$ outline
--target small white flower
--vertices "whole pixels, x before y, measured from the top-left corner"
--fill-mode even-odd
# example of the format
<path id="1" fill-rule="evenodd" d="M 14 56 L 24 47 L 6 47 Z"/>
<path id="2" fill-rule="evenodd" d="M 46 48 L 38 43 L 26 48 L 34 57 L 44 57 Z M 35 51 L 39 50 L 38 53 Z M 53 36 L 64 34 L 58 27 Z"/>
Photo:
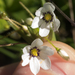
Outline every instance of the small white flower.
<path id="1" fill-rule="evenodd" d="M 22 57 L 23 63 L 22 61 L 22 66 L 27 66 L 25 65 L 29 64 L 31 72 L 35 75 L 39 72 L 40 68 L 40 67 L 46 70 L 50 69 L 51 63 L 49 57 L 48 59 L 48 55 L 53 55 L 54 53 L 54 52 L 51 48 L 46 46 L 42 46 L 43 44 L 43 42 L 38 38 L 39 39 L 35 39 L 31 44 L 32 45 L 29 45 L 23 48 L 23 53 Z"/>
<path id="2" fill-rule="evenodd" d="M 55 13 L 54 15 L 55 6 L 51 3 L 48 2 L 44 4 L 44 6 L 39 8 L 35 13 L 36 16 L 33 21 L 31 27 L 34 28 L 38 28 L 39 26 L 39 35 L 42 37 L 44 37 L 48 35 L 50 31 L 50 28 L 52 28 L 55 33 L 56 30 L 57 32 L 60 25 L 60 21 L 57 19 Z"/>

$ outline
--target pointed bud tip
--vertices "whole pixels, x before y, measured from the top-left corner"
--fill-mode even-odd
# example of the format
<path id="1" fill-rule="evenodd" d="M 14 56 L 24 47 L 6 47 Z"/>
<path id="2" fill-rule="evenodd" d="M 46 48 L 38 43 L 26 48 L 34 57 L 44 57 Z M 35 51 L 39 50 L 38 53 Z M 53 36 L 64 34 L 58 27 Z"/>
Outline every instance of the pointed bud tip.
<path id="1" fill-rule="evenodd" d="M 57 52 L 60 56 L 66 60 L 69 60 L 69 56 L 65 51 L 61 49 L 62 50 L 60 50 Z"/>

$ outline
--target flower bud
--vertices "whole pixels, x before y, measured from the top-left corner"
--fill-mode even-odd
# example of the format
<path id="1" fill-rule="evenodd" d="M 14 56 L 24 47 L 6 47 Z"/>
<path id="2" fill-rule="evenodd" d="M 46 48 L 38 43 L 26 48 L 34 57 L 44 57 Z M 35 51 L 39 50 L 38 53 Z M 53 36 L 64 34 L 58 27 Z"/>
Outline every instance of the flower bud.
<path id="1" fill-rule="evenodd" d="M 0 19 L 4 18 L 2 17 L 7 17 L 6 14 L 6 13 L 0 11 Z"/>
<path id="2" fill-rule="evenodd" d="M 21 35 L 17 33 L 19 32 L 17 32 L 13 31 L 9 34 L 11 34 L 10 37 L 17 40 L 21 38 Z"/>
<path id="3" fill-rule="evenodd" d="M 25 22 L 26 22 L 27 25 L 31 25 L 33 20 L 32 18 L 27 18 Z"/>
<path id="4" fill-rule="evenodd" d="M 27 27 L 28 26 L 23 25 L 22 26 L 26 33 L 29 33 L 29 31 Z"/>
<path id="5" fill-rule="evenodd" d="M 69 58 L 69 56 L 64 50 L 60 49 L 57 53 L 63 58 L 66 60 L 70 59 Z"/>

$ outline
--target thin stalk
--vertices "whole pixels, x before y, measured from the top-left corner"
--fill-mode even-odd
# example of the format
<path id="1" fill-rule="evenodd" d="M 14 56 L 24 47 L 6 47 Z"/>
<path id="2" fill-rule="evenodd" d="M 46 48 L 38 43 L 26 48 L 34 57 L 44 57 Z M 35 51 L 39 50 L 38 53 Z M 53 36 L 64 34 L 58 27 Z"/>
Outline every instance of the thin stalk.
<path id="1" fill-rule="evenodd" d="M 73 20 L 72 20 L 61 10 L 60 9 L 52 0 L 47 0 L 50 2 L 54 5 L 59 12 L 61 14 L 73 25 L 71 26 L 75 26 L 75 24 Z"/>
<path id="2" fill-rule="evenodd" d="M 69 18 L 64 12 L 60 10 L 58 6 L 53 2 L 52 2 L 56 8 L 59 12 L 60 13 L 73 25 L 71 26 L 75 26 L 75 25 L 74 21 Z"/>
<path id="3" fill-rule="evenodd" d="M 74 21 L 74 14 L 72 1 L 73 0 L 69 0 L 69 4 L 70 14 L 71 19 Z M 74 43 L 74 49 L 75 47 L 75 27 L 73 27 L 72 30 L 73 39 Z"/>
<path id="4" fill-rule="evenodd" d="M 45 0 L 41 0 L 42 4 L 42 7 L 44 5 L 46 1 Z"/>
<path id="5" fill-rule="evenodd" d="M 0 41 L 0 45 L 1 44 L 7 45 L 5 44 L 9 45 L 9 44 L 6 43 L 14 43 L 12 44 L 13 46 L 14 44 L 17 48 L 18 46 L 22 48 L 23 47 L 27 45 L 26 43 L 22 43 L 18 44 L 20 42 L 7 38 L 2 39 L 4 40 L 0 40 L 4 42 L 5 43 L 1 43 Z M 2 38 L 1 34 L 0 37 L 1 38 Z M 11 46 L 11 45 L 10 45 L 10 46 Z"/>
<path id="6" fill-rule="evenodd" d="M 25 29 L 20 29 L 22 28 L 16 25 L 16 24 L 12 22 L 12 20 L 7 17 L 6 18 L 2 18 L 6 20 L 7 20 L 11 27 L 15 30 L 17 30 L 17 31 L 28 44 L 30 44 L 30 43 L 32 40 L 32 38 L 27 36 L 27 33 L 23 30 Z"/>
<path id="7" fill-rule="evenodd" d="M 0 45 L 0 47 L 9 46 L 11 46 L 19 44 L 26 44 L 24 43 L 9 43 L 11 44 L 6 44 Z"/>
<path id="8" fill-rule="evenodd" d="M 29 13 L 32 18 L 34 18 L 34 16 L 26 6 L 21 2 L 19 2 L 25 10 Z"/>
<path id="9" fill-rule="evenodd" d="M 21 26 L 23 25 L 18 22 L 12 19 L 10 20 L 12 21 L 18 25 Z"/>
<path id="10" fill-rule="evenodd" d="M 22 50 L 21 47 L 11 46 L 7 47 L 3 47 L 8 50 L 9 49 L 11 51 L 15 51 L 20 52 Z"/>
<path id="11" fill-rule="evenodd" d="M 0 52 L 14 59 L 18 56 L 17 55 L 3 48 L 0 48 Z"/>
<path id="12" fill-rule="evenodd" d="M 50 32 L 48 36 L 48 39 L 52 41 L 56 41 L 56 39 L 54 31 L 51 29 L 50 28 Z"/>
<path id="13" fill-rule="evenodd" d="M 18 26 L 14 23 L 13 24 L 12 20 L 7 17 L 6 18 L 2 18 L 10 22 L 11 24 L 12 22 L 11 26 L 14 30 L 19 30 L 21 28 Z"/>
<path id="14" fill-rule="evenodd" d="M 49 39 L 45 38 L 56 50 L 59 51 L 60 49 L 53 45 L 51 41 Z"/>

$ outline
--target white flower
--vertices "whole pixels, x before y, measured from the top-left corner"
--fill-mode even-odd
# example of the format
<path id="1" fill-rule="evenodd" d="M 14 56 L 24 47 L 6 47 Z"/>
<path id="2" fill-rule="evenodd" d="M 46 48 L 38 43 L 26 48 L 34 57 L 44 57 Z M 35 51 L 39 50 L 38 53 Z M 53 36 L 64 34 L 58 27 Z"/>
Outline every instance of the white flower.
<path id="1" fill-rule="evenodd" d="M 39 8 L 35 13 L 36 16 L 33 21 L 31 27 L 34 28 L 38 28 L 39 26 L 39 35 L 42 37 L 44 37 L 48 35 L 50 31 L 50 28 L 52 28 L 55 33 L 56 30 L 57 32 L 60 25 L 60 21 L 57 19 L 55 13 L 54 15 L 55 6 L 51 3 L 48 2 L 44 4 L 44 6 Z"/>
<path id="2" fill-rule="evenodd" d="M 31 44 L 32 45 L 29 45 L 23 48 L 23 53 L 22 57 L 23 63 L 22 61 L 22 66 L 25 66 L 29 63 L 30 68 L 31 72 L 35 75 L 39 72 L 40 68 L 40 67 L 46 70 L 50 69 L 51 63 L 49 57 L 48 59 L 48 55 L 53 55 L 54 53 L 54 52 L 51 48 L 46 46 L 42 46 L 43 44 L 43 42 L 38 38 L 39 39 L 35 39 Z"/>

